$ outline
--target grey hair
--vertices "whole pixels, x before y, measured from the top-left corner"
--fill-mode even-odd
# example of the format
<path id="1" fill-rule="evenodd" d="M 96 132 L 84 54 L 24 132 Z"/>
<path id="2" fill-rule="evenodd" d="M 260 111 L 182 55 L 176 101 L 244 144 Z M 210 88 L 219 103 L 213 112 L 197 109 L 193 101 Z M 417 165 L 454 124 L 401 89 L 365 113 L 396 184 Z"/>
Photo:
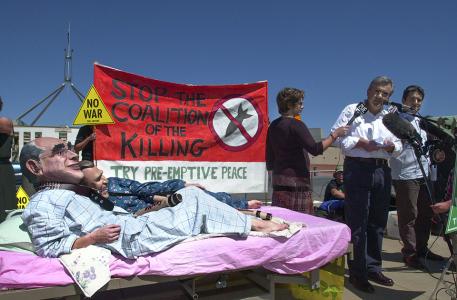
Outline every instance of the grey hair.
<path id="1" fill-rule="evenodd" d="M 45 151 L 36 145 L 34 140 L 30 142 L 24 145 L 21 151 L 19 160 L 22 173 L 31 183 L 35 184 L 37 183 L 37 179 L 35 175 L 36 174 L 31 173 L 26 166 L 27 161 L 31 159 L 39 161 L 39 155 Z"/>
<path id="2" fill-rule="evenodd" d="M 91 168 L 95 167 L 95 163 L 94 165 L 93 161 L 83 160 L 79 162 L 79 165 L 81 170 L 89 168 Z"/>
<path id="3" fill-rule="evenodd" d="M 392 86 L 392 90 L 391 95 L 392 95 L 394 91 L 394 87 L 393 82 L 389 77 L 385 76 L 377 76 L 371 81 L 369 86 L 368 89 L 369 90 L 374 87 L 379 86 L 391 85 Z"/>

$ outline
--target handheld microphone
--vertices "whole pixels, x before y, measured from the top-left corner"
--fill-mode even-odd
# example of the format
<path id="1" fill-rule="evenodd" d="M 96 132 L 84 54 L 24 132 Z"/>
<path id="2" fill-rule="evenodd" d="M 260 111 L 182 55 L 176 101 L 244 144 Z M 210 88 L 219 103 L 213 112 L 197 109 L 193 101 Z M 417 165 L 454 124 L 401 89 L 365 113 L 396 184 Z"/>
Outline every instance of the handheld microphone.
<path id="1" fill-rule="evenodd" d="M 254 211 L 246 209 L 239 209 L 239 211 L 247 215 L 254 216 L 263 220 L 270 220 L 272 219 L 272 215 L 271 213 L 267 213 L 259 210 Z"/>
<path id="2" fill-rule="evenodd" d="M 168 206 L 173 207 L 177 205 L 182 202 L 182 195 L 177 193 L 172 193 L 174 194 L 168 195 L 167 200 Z"/>
<path id="3" fill-rule="evenodd" d="M 347 126 L 353 125 L 352 124 L 356 118 L 364 114 L 368 111 L 368 109 L 365 105 L 364 102 L 359 102 L 356 107 L 354 114 L 351 118 L 346 125 Z"/>
<path id="4" fill-rule="evenodd" d="M 412 125 L 412 124 L 407 121 L 399 116 L 398 114 L 394 113 L 389 113 L 384 116 L 382 121 L 385 127 L 393 134 L 398 138 L 403 140 L 407 140 L 409 142 L 414 146 L 418 146 L 420 148 L 422 145 L 422 138 L 416 130 Z"/>
<path id="5" fill-rule="evenodd" d="M 135 218 L 149 212 L 154 211 L 160 210 L 162 208 L 169 207 L 173 207 L 177 205 L 182 202 L 183 199 L 181 194 L 176 193 L 172 193 L 174 194 L 169 195 L 163 200 L 156 201 L 155 203 L 144 208 L 140 209 L 136 212 L 134 214 Z"/>
<path id="6" fill-rule="evenodd" d="M 404 112 L 402 113 L 408 112 L 412 112 L 412 108 L 409 106 L 403 104 L 390 101 L 388 101 L 384 104 L 389 105 L 392 107 L 394 107 L 400 112 Z"/>

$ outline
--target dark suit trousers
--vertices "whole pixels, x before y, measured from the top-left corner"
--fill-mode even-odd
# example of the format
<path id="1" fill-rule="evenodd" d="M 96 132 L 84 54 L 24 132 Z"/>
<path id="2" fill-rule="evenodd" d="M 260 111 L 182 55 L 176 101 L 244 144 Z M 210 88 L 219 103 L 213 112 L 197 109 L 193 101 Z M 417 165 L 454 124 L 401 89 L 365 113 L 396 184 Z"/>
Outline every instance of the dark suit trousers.
<path id="1" fill-rule="evenodd" d="M 346 196 L 345 203 L 345 214 L 346 224 L 351 228 L 351 234 L 354 250 L 354 259 L 348 262 L 350 276 L 354 276 L 361 280 L 367 280 L 367 272 L 377 272 L 381 271 L 382 257 L 381 258 L 383 236 L 387 221 L 391 189 L 391 174 L 390 169 L 387 165 L 381 166 L 377 166 L 371 163 L 355 161 L 346 159 L 344 165 L 344 180 Z"/>
<path id="2" fill-rule="evenodd" d="M 395 188 L 396 196 L 396 203 L 398 216 L 399 232 L 404 245 L 402 249 L 403 255 L 408 256 L 416 253 L 417 252 L 425 252 L 426 250 L 431 228 L 431 220 L 433 216 L 433 212 L 430 207 L 431 201 L 429 198 L 424 180 L 413 180 L 394 180 L 393 184 Z"/>

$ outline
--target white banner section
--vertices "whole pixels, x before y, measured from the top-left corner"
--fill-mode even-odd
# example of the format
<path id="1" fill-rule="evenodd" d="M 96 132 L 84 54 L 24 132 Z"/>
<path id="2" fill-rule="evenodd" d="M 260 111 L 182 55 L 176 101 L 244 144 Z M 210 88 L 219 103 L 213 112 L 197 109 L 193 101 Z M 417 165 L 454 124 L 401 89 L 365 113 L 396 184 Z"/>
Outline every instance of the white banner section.
<path id="1" fill-rule="evenodd" d="M 267 178 L 265 162 L 204 162 L 182 161 L 117 161 L 97 160 L 96 165 L 103 171 L 106 177 L 115 177 L 132 179 L 140 182 L 155 181 L 164 181 L 172 179 L 181 179 L 189 183 L 199 183 L 209 190 L 215 192 L 240 193 L 263 193 L 267 191 Z"/>

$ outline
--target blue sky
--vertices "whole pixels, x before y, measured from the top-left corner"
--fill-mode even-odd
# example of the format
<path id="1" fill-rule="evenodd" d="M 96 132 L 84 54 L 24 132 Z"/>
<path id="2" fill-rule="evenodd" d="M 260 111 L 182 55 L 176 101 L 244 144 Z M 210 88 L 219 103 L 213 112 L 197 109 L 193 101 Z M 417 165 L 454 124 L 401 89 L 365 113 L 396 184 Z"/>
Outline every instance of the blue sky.
<path id="1" fill-rule="evenodd" d="M 73 57 L 73 83 L 86 95 L 92 81 L 94 61 L 126 71 L 161 80 L 181 83 L 204 84 L 230 84 L 268 80 L 270 121 L 278 116 L 275 100 L 276 93 L 286 85 L 306 90 L 305 107 L 301 118 L 310 127 L 321 127 L 326 134 L 344 106 L 364 99 L 369 81 L 377 75 L 388 75 L 394 80 L 395 92 L 392 99 L 400 101 L 402 90 L 409 84 L 418 84 L 424 87 L 426 94 L 422 115 L 456 115 L 455 94 L 457 70 L 457 1 L 287 1 L 213 1 L 17 1 L 0 2 L 0 94 L 3 98 L 4 108 L 1 114 L 14 119 L 63 83 L 63 68 L 67 23 L 71 22 Z M 66 89 L 41 119 L 38 125 L 71 125 L 80 105 L 70 89 Z M 31 122 L 39 111 L 23 120 Z"/>

